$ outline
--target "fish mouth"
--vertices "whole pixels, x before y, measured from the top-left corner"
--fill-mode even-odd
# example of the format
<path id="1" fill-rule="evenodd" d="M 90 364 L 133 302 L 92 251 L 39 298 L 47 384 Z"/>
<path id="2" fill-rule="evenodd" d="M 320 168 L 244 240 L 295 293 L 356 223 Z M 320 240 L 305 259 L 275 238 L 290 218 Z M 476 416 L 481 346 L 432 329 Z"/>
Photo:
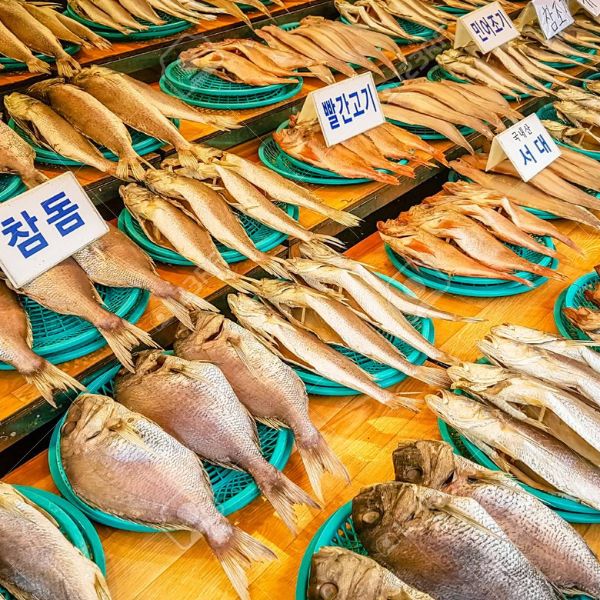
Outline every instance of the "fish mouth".
<path id="1" fill-rule="evenodd" d="M 73 403 L 68 412 L 67 419 L 61 431 L 63 436 L 87 442 L 100 435 L 107 426 L 113 413 L 113 409 L 114 401 L 108 397 L 92 394 L 81 394 Z"/>

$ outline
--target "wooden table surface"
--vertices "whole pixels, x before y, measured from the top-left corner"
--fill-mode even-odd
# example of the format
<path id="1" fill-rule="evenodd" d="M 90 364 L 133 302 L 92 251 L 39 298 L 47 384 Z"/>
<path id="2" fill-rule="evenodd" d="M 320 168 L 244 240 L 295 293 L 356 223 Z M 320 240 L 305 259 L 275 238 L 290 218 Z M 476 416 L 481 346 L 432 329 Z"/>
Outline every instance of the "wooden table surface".
<path id="1" fill-rule="evenodd" d="M 351 473 L 352 481 L 348 486 L 327 476 L 324 482 L 325 506 L 321 510 L 299 509 L 299 534 L 295 539 L 274 514 L 270 505 L 261 498 L 229 518 L 273 549 L 279 557 L 276 562 L 254 566 L 249 572 L 252 600 L 294 599 L 296 578 L 301 559 L 310 540 L 324 520 L 341 505 L 351 499 L 362 486 L 384 481 L 392 477 L 391 453 L 400 440 L 439 438 L 435 417 L 426 409 L 417 415 L 402 410 L 393 411 L 364 396 L 333 398 L 312 396 L 311 401 L 311 416 Z M 188 534 L 134 534 L 99 526 L 108 561 L 108 579 L 114 600 L 233 600 L 237 597 L 203 539 L 190 546 Z M 562 246 L 560 270 L 568 277 L 568 282 L 549 281 L 541 287 L 523 295 L 494 299 L 481 299 L 444 295 L 412 283 L 408 284 L 422 298 L 442 308 L 470 316 L 485 318 L 485 323 L 465 324 L 436 321 L 436 345 L 463 359 L 474 359 L 478 354 L 474 345 L 492 325 L 508 321 L 556 332 L 552 314 L 554 302 L 562 289 L 600 262 L 600 245 L 593 231 L 567 222 L 560 222 L 558 226 L 587 252 L 583 260 Z M 347 254 L 375 266 L 382 273 L 404 280 L 387 259 L 376 233 L 353 247 Z M 6 481 L 54 490 L 46 463 L 45 452 L 9 475 Z M 307 490 L 311 489 L 298 455 L 295 451 L 285 469 L 287 476 Z M 594 550 L 600 553 L 600 526 L 577 526 Z M 424 384 L 408 379 L 396 388 L 405 391 L 426 391 Z"/>

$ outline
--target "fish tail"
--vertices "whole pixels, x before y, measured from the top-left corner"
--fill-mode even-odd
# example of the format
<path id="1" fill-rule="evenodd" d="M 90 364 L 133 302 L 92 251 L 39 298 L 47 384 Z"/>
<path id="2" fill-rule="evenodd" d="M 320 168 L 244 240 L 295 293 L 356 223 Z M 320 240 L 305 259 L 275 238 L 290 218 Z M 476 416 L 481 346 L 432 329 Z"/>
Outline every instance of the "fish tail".
<path id="1" fill-rule="evenodd" d="M 320 505 L 315 501 L 303 490 L 289 479 L 281 472 L 265 461 L 259 468 L 250 469 L 251 474 L 255 480 L 261 491 L 274 508 L 276 512 L 291 532 L 295 535 L 297 534 L 297 523 L 294 509 L 294 505 L 299 504 L 303 504 L 313 508 L 320 508 Z"/>
<path id="2" fill-rule="evenodd" d="M 70 78 L 72 77 L 81 70 L 80 64 L 72 57 L 68 55 L 65 56 L 57 59 L 56 64 L 58 75 Z"/>
<path id="3" fill-rule="evenodd" d="M 99 328 L 101 333 L 113 351 L 116 357 L 123 366 L 130 371 L 134 373 L 134 366 L 131 351 L 141 344 L 155 348 L 159 348 L 150 335 L 124 319 L 119 319 L 119 326 L 108 328 Z"/>
<path id="4" fill-rule="evenodd" d="M 415 378 L 431 386 L 442 387 L 448 388 L 450 386 L 451 382 L 450 378 L 446 370 L 438 367 L 417 366 L 411 375 Z"/>
<path id="5" fill-rule="evenodd" d="M 130 176 L 138 181 L 143 181 L 145 177 L 145 170 L 143 166 L 144 160 L 133 152 L 132 154 L 124 157 L 120 157 L 116 169 L 116 178 L 123 180 L 130 180 Z"/>
<path id="6" fill-rule="evenodd" d="M 98 600 L 111 600 L 110 592 L 108 588 L 107 583 L 102 573 L 99 568 L 96 568 L 94 587 Z"/>
<path id="7" fill-rule="evenodd" d="M 362 219 L 354 214 L 344 211 L 336 209 L 333 209 L 324 205 L 324 214 L 330 218 L 334 221 L 343 225 L 346 227 L 355 227 L 361 224 Z"/>
<path id="8" fill-rule="evenodd" d="M 184 326 L 193 331 L 194 327 L 190 314 L 190 310 L 199 309 L 205 311 L 217 312 L 217 310 L 213 305 L 192 293 L 185 290 L 181 289 L 175 298 L 174 296 L 162 297 L 161 300 L 167 308 Z"/>
<path id="9" fill-rule="evenodd" d="M 285 279 L 289 279 L 290 275 L 285 266 L 285 261 L 276 257 L 271 257 L 265 254 L 264 258 L 259 258 L 261 259 L 254 261 L 267 272 L 271 274 Z"/>
<path id="10" fill-rule="evenodd" d="M 319 244 L 320 246 L 323 244 L 329 244 L 338 248 L 344 248 L 345 244 L 340 240 L 334 236 L 331 236 L 323 234 L 312 234 L 310 241 L 314 244 Z"/>
<path id="11" fill-rule="evenodd" d="M 191 168 L 192 169 L 196 168 L 198 164 L 198 160 L 191 148 L 178 149 L 178 155 L 180 162 L 183 167 Z"/>
<path id="12" fill-rule="evenodd" d="M 38 73 L 51 74 L 51 68 L 49 64 L 42 60 L 34 56 L 26 62 L 28 69 L 31 73 Z"/>
<path id="13" fill-rule="evenodd" d="M 276 560 L 276 556 L 272 551 L 250 535 L 242 530 L 234 526 L 232 534 L 225 544 L 221 545 L 211 544 L 210 537 L 208 540 L 232 585 L 242 600 L 250 600 L 248 589 L 248 582 L 245 570 L 250 567 L 253 562 L 258 561 Z"/>
<path id="14" fill-rule="evenodd" d="M 258 295 L 258 290 L 253 282 L 252 278 L 247 277 L 238 275 L 233 272 L 232 271 L 232 275 L 223 279 L 223 281 L 239 292 L 245 293 L 249 293 L 254 295 Z"/>
<path id="15" fill-rule="evenodd" d="M 45 360 L 40 368 L 25 375 L 26 380 L 34 385 L 46 401 L 51 405 L 56 408 L 56 404 L 53 398 L 54 391 L 79 390 L 83 392 L 86 388 L 78 381 L 63 371 Z"/>
<path id="16" fill-rule="evenodd" d="M 326 471 L 350 484 L 350 476 L 345 466 L 335 454 L 323 436 L 316 430 L 316 436 L 313 436 L 309 442 L 301 439 L 297 435 L 297 446 L 312 488 L 319 501 L 324 502 L 321 485 L 321 477 Z"/>
<path id="17" fill-rule="evenodd" d="M 423 404 L 422 400 L 413 398 L 401 393 L 395 393 L 389 392 L 385 401 L 381 402 L 392 409 L 406 408 L 414 412 L 419 412 Z"/>

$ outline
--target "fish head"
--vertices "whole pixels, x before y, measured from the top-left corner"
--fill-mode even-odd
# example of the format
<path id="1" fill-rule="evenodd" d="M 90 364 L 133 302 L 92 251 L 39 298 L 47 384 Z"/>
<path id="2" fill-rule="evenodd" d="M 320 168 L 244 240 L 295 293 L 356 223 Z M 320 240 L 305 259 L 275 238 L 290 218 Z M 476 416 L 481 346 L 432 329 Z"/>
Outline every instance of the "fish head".
<path id="1" fill-rule="evenodd" d="M 262 278 L 254 284 L 259 295 L 275 305 L 281 304 L 294 307 L 299 307 L 306 306 L 306 297 L 312 290 L 296 283 L 278 279 L 272 279 Z"/>
<path id="2" fill-rule="evenodd" d="M 262 303 L 243 294 L 229 294 L 227 298 L 229 306 L 239 322 L 244 326 L 250 329 L 261 331 L 265 328 L 270 318 L 274 318 L 275 314 L 272 310 Z"/>
<path id="3" fill-rule="evenodd" d="M 491 327 L 491 333 L 496 336 L 513 340 L 529 344 L 538 344 L 551 341 L 556 339 L 556 336 L 533 328 L 507 323 Z"/>
<path id="4" fill-rule="evenodd" d="M 195 344 L 201 344 L 205 342 L 217 340 L 223 332 L 226 319 L 222 314 L 198 309 L 190 311 L 190 316 L 194 329 L 190 330 L 186 325 L 180 323 L 175 336 L 175 346 L 179 343 L 188 342 Z"/>
<path id="5" fill-rule="evenodd" d="M 98 65 L 95 65 L 83 68 L 73 76 L 72 81 L 76 85 L 85 84 L 86 82 L 96 78 L 98 79 L 103 78 L 119 77 L 119 74 L 112 70 Z"/>
<path id="6" fill-rule="evenodd" d="M 484 390 L 500 382 L 507 378 L 509 374 L 504 368 L 494 365 L 478 363 L 462 363 L 452 366 L 447 370 L 455 388 L 467 389 L 475 392 Z"/>
<path id="7" fill-rule="evenodd" d="M 65 85 L 65 79 L 57 77 L 44 80 L 36 83 L 32 85 L 27 89 L 27 93 L 32 96 L 40 100 L 46 100 L 48 96 L 49 91 L 54 87 L 58 85 Z"/>
<path id="8" fill-rule="evenodd" d="M 477 344 L 479 348 L 487 357 L 500 364 L 505 364 L 508 359 L 512 361 L 525 358 L 533 352 L 532 347 L 512 339 L 497 336 L 490 333 L 484 339 L 480 340 Z"/>
<path id="9" fill-rule="evenodd" d="M 163 353 L 162 350 L 153 349 L 151 350 L 146 350 L 136 353 L 133 357 L 134 371 L 132 372 L 123 367 L 117 375 L 115 382 L 115 388 L 117 391 L 129 385 L 136 385 L 145 377 L 161 369 L 171 357 Z"/>
<path id="10" fill-rule="evenodd" d="M 42 103 L 38 100 L 25 94 L 14 92 L 4 97 L 4 104 L 10 116 L 17 120 L 29 120 L 32 110 Z"/>
<path id="11" fill-rule="evenodd" d="M 152 220 L 155 211 L 159 204 L 164 201 L 144 187 L 134 183 L 119 187 L 119 193 L 127 209 L 137 218 L 148 220 Z"/>
<path id="12" fill-rule="evenodd" d="M 339 283 L 340 267 L 338 267 L 317 261 L 305 258 L 291 258 L 287 260 L 289 270 L 293 273 L 300 276 L 312 285 L 312 281 L 328 283 Z"/>
<path id="13" fill-rule="evenodd" d="M 392 455 L 396 481 L 426 486 L 435 489 L 439 489 L 445 484 L 452 480 L 455 470 L 455 463 L 453 449 L 448 443 L 436 440 L 418 440 L 414 441 L 401 442 Z"/>
<path id="14" fill-rule="evenodd" d="M 428 395 L 424 398 L 428 406 L 436 415 L 449 424 L 462 432 L 469 429 L 474 425 L 482 422 L 486 419 L 485 408 L 481 403 L 465 395 L 455 394 L 446 390 L 440 390 L 438 395 Z"/>
<path id="15" fill-rule="evenodd" d="M 176 185 L 181 179 L 183 177 L 172 171 L 161 169 L 155 169 L 146 171 L 145 182 L 151 190 L 158 194 L 179 199 L 184 198 L 177 191 Z"/>

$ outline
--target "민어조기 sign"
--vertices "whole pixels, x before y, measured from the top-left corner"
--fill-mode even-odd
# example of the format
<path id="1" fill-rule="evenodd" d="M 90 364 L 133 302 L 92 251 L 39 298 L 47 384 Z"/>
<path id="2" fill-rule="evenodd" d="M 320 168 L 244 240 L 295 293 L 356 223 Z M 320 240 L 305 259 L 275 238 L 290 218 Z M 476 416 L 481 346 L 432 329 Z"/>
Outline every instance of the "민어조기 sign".
<path id="1" fill-rule="evenodd" d="M 332 146 L 369 130 L 385 122 L 385 117 L 381 108 L 377 91 L 371 72 L 340 81 L 309 93 L 299 117 L 299 121 L 313 119 L 317 116 L 327 147 Z"/>
<path id="2" fill-rule="evenodd" d="M 21 287 L 108 232 L 108 226 L 72 173 L 68 172 L 34 188 L 0 205 L 0 265 L 11 283 L 17 288 Z"/>
<path id="3" fill-rule="evenodd" d="M 481 53 L 485 54 L 513 39 L 521 35 L 498 1 L 493 3 L 472 11 L 458 19 L 457 23 L 454 47 L 458 48 L 468 45 L 471 41 L 475 43 Z"/>
<path id="4" fill-rule="evenodd" d="M 537 20 L 542 31 L 546 39 L 550 39 L 575 22 L 566 0 L 532 0 L 522 12 L 516 22 L 521 25 L 525 25 Z"/>
<path id="5" fill-rule="evenodd" d="M 490 151 L 486 170 L 491 169 L 502 161 L 505 157 L 509 159 L 525 183 L 544 169 L 561 155 L 560 150 L 536 114 L 532 114 L 494 137 Z"/>

